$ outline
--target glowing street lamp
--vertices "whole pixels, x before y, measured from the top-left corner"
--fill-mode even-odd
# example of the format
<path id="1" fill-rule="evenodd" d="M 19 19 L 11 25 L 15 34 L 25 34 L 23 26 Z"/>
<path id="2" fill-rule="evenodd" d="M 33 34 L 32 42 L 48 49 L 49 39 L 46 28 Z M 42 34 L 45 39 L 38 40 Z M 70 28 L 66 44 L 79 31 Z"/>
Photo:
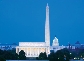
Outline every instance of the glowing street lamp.
<path id="1" fill-rule="evenodd" d="M 82 55 L 81 56 L 82 58 Z"/>
<path id="2" fill-rule="evenodd" d="M 76 58 L 75 56 L 74 60 L 78 59 Z"/>
<path id="3" fill-rule="evenodd" d="M 84 58 L 83 59 L 84 61 Z"/>
<path id="4" fill-rule="evenodd" d="M 76 59 L 75 57 L 74 59 Z"/>
<path id="5" fill-rule="evenodd" d="M 59 59 L 59 58 L 58 57 L 58 59 Z"/>
<path id="6" fill-rule="evenodd" d="M 79 61 L 79 58 L 78 59 Z"/>
<path id="7" fill-rule="evenodd" d="M 72 54 L 71 52 L 70 55 Z"/>

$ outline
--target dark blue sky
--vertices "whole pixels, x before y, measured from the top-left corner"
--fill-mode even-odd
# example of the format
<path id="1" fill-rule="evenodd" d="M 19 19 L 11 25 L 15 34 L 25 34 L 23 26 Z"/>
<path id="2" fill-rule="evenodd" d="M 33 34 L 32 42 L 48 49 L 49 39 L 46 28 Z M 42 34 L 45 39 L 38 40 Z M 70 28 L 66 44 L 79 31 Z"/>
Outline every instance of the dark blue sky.
<path id="1" fill-rule="evenodd" d="M 60 45 L 67 45 L 69 41 L 72 45 L 73 44 L 77 41 L 80 41 L 80 43 L 84 43 L 84 0 L 0 0 L 0 43 L 18 43 L 23 41 L 24 43 L 24 41 L 28 42 L 37 41 L 37 42 L 41 41 L 45 41 L 44 37 L 45 37 L 44 31 L 45 21 L 45 14 L 46 10 L 45 12 L 46 5 L 48 2 L 50 9 L 50 34 L 51 42 L 52 44 L 52 39 L 53 41 L 55 35 L 56 35 L 59 41 Z"/>

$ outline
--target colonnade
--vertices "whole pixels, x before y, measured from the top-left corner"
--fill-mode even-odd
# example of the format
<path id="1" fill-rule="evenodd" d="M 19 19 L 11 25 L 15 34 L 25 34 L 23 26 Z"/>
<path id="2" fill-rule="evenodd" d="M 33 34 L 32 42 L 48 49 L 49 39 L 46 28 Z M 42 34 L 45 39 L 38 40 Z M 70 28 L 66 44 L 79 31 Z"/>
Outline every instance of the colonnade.
<path id="1" fill-rule="evenodd" d="M 19 53 L 22 49 L 25 53 L 26 57 L 38 57 L 41 52 L 46 52 L 47 54 L 48 51 L 46 47 L 16 47 L 16 53 L 20 54 Z"/>

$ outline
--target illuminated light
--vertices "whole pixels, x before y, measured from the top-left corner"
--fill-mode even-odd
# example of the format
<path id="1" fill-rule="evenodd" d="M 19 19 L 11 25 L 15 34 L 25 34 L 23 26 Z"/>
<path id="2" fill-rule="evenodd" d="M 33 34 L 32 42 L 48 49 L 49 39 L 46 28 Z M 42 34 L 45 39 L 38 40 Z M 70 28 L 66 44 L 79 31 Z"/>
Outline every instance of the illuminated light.
<path id="1" fill-rule="evenodd" d="M 84 58 L 83 57 L 83 59 L 84 59 Z"/>
<path id="2" fill-rule="evenodd" d="M 73 59 L 78 59 L 76 57 Z"/>
<path id="3" fill-rule="evenodd" d="M 70 54 L 72 54 L 71 52 Z"/>
<path id="4" fill-rule="evenodd" d="M 78 57 L 78 59 L 79 59 L 79 58 Z"/>
<path id="5" fill-rule="evenodd" d="M 82 58 L 82 55 L 81 56 Z"/>
<path id="6" fill-rule="evenodd" d="M 63 56 L 66 57 L 66 55 Z"/>
<path id="7" fill-rule="evenodd" d="M 59 59 L 59 58 L 58 57 L 58 59 Z"/>

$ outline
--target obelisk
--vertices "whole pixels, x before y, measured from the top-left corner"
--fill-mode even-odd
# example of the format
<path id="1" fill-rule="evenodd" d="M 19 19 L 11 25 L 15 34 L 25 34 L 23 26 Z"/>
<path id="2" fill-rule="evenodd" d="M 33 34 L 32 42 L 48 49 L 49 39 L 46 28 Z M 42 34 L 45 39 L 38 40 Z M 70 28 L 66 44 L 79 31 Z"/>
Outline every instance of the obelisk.
<path id="1" fill-rule="evenodd" d="M 45 39 L 46 45 L 48 48 L 48 54 L 50 54 L 50 33 L 49 20 L 49 7 L 47 2 L 46 11 L 46 16 L 45 29 Z"/>

